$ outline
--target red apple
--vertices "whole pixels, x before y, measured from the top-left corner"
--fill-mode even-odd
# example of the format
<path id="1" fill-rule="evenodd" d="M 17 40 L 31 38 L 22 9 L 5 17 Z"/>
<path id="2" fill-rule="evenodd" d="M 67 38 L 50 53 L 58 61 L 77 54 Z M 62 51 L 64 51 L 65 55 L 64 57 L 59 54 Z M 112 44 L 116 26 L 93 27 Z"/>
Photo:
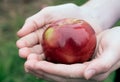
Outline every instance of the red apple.
<path id="1" fill-rule="evenodd" d="M 96 45 L 96 37 L 95 32 L 91 26 L 86 22 L 84 20 L 72 19 L 61 19 L 63 20 L 59 20 L 50 24 L 43 34 L 43 39 L 42 43 L 43 49 L 45 56 L 46 60 L 51 61 L 49 62 L 60 63 L 69 64 L 78 63 L 82 63 L 87 61 L 91 59 L 94 53 Z"/>

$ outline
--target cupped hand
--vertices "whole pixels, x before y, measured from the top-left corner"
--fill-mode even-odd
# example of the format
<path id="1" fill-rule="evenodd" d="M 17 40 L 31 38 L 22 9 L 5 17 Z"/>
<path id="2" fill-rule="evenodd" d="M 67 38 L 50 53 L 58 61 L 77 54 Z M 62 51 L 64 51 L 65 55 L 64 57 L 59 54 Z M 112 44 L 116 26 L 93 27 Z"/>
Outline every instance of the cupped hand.
<path id="1" fill-rule="evenodd" d="M 22 37 L 17 41 L 17 45 L 19 49 L 19 53 L 20 57 L 25 58 L 27 58 L 27 60 L 25 64 L 25 69 L 31 73 L 39 77 L 41 77 L 45 79 L 48 79 L 53 81 L 66 82 L 76 82 L 80 81 L 85 82 L 87 81 L 83 79 L 82 76 L 85 65 L 82 66 L 82 64 L 70 65 L 59 64 L 59 65 L 51 63 L 44 61 L 44 53 L 43 53 L 41 45 L 42 35 L 46 28 L 44 25 L 49 24 L 50 22 L 65 18 L 80 18 L 84 16 L 80 16 L 79 7 L 73 4 L 66 4 L 58 6 L 50 7 L 45 8 L 38 13 L 31 17 L 27 19 L 25 23 L 22 28 L 22 29 L 19 30 L 18 35 L 20 37 Z M 45 70 L 41 70 L 40 66 L 47 66 Z M 30 54 L 33 53 L 38 55 L 31 56 Z M 39 58 L 38 60 L 37 56 L 41 56 Z M 75 66 L 76 68 L 73 67 Z M 50 68 L 49 70 L 47 69 Z M 74 15 L 73 13 L 74 11 Z M 92 80 L 91 82 L 93 82 Z M 67 70 L 69 71 L 66 71 Z M 72 74 L 73 73 L 75 74 Z"/>
<path id="2" fill-rule="evenodd" d="M 48 62 L 44 60 L 44 56 L 43 55 L 31 54 L 27 57 L 27 62 L 26 60 L 25 67 L 26 71 L 35 75 L 40 78 L 45 78 L 43 79 L 51 80 L 57 82 L 81 82 L 92 82 L 101 81 L 108 77 L 109 74 L 114 71 L 120 67 L 120 50 L 119 52 L 120 42 L 119 44 L 120 38 L 118 37 L 120 34 L 120 27 L 114 27 L 116 28 L 109 29 L 101 33 L 97 36 L 98 42 L 98 44 L 96 50 L 95 56 L 91 61 L 80 64 L 80 63 L 68 65 L 62 64 L 56 64 Z M 85 80 L 88 79 L 90 80 Z"/>
<path id="3" fill-rule="evenodd" d="M 89 13 L 85 11 L 87 10 L 89 11 L 89 9 L 85 7 L 80 7 L 74 4 L 70 3 L 69 4 L 65 4 L 57 6 L 53 6 L 47 7 L 41 10 L 41 11 L 34 15 L 26 19 L 25 23 L 21 29 L 19 30 L 17 34 L 20 38 L 17 42 L 17 44 L 16 42 L 18 49 L 19 47 L 19 53 L 20 57 L 25 58 L 27 57 L 29 53 L 35 52 L 40 53 L 42 52 L 42 50 L 38 50 L 38 48 L 41 49 L 40 46 L 41 48 L 40 42 L 41 44 L 41 38 L 43 33 L 46 28 L 45 29 L 45 25 L 57 20 L 65 18 L 75 18 L 84 20 L 88 22 L 92 26 L 96 33 L 97 35 L 101 30 L 101 28 L 98 28 L 102 26 L 102 24 L 99 24 L 98 16 L 93 14 L 97 13 L 97 11 L 93 13 L 93 12 L 89 12 Z M 92 14 L 90 15 L 89 15 L 90 13 Z M 94 18 L 92 17 L 95 16 Z M 37 51 L 36 49 L 37 47 Z"/>
<path id="4" fill-rule="evenodd" d="M 91 61 L 87 63 L 87 68 L 85 68 L 84 73 L 85 78 L 88 79 L 92 79 L 100 81 L 103 80 L 108 77 L 109 74 L 114 71 L 120 67 L 120 49 L 119 51 L 120 47 L 120 37 L 119 39 L 120 31 L 120 27 L 114 27 L 114 28 L 106 30 L 107 31 L 104 31 L 97 36 L 98 40 L 98 43 L 95 55 L 95 58 Z"/>
<path id="5" fill-rule="evenodd" d="M 99 16 L 97 16 L 97 12 L 99 11 L 95 11 L 94 14 L 92 11 L 94 10 L 90 10 L 90 9 L 83 6 L 78 6 L 72 3 L 68 3 L 68 4 L 59 5 L 55 6 L 51 6 L 43 8 L 43 9 L 36 14 L 26 19 L 25 23 L 22 28 L 18 31 L 17 35 L 20 37 L 22 37 L 39 29 L 45 25 L 57 20 L 65 18 L 75 18 L 84 20 L 90 23 L 93 27 L 97 33 L 101 31 L 101 28 L 98 27 L 100 27 L 99 23 L 100 25 L 101 20 L 99 21 L 97 20 Z"/>
<path id="6" fill-rule="evenodd" d="M 31 54 L 29 55 L 25 64 L 25 66 L 26 72 L 30 73 L 38 77 L 39 78 L 41 78 L 49 81 L 56 82 L 97 82 L 94 80 L 88 80 L 84 79 L 83 75 L 84 71 L 84 69 L 85 69 L 87 65 L 85 64 L 73 64 L 69 65 L 63 64 L 57 64 L 45 61 L 43 56 L 42 55 L 38 55 L 33 53 L 34 54 Z"/>
<path id="7" fill-rule="evenodd" d="M 108 30 L 110 31 L 105 31 L 104 33 L 100 33 L 101 31 L 100 26 L 106 26 L 103 24 L 104 25 L 99 25 L 99 21 L 96 15 L 94 15 L 95 17 L 92 16 L 87 13 L 86 12 L 87 9 L 83 9 L 73 4 L 66 4 L 64 5 L 48 7 L 43 9 L 39 12 L 31 17 L 28 18 L 22 28 L 22 29 L 19 30 L 18 35 L 20 37 L 22 37 L 17 41 L 17 45 L 19 49 L 19 55 L 23 58 L 27 58 L 27 60 L 25 64 L 25 70 L 41 78 L 52 80 L 60 82 L 79 82 L 79 81 L 83 82 L 87 82 L 85 79 L 86 77 L 86 79 L 102 80 L 107 77 L 110 73 L 119 67 L 118 65 L 119 65 L 118 61 L 119 61 L 118 53 L 119 49 L 118 47 L 119 38 L 116 38 L 116 35 L 117 37 L 119 33 L 118 31 L 114 29 Z M 44 54 L 42 50 L 41 45 L 42 35 L 46 28 L 44 25 L 48 24 L 52 22 L 64 18 L 75 18 L 84 19 L 94 27 L 96 27 L 94 29 L 98 38 L 98 46 L 96 50 L 96 55 L 94 59 L 92 61 L 81 64 L 66 65 L 64 64 L 55 64 L 45 61 L 44 60 Z M 90 81 L 92 82 L 94 82 L 93 80 Z M 95 19 L 95 21 L 91 19 Z M 88 80 L 88 82 L 91 82 L 89 81 L 91 80 Z M 115 43 L 116 45 L 116 46 L 114 45 Z M 30 54 L 33 53 L 35 54 Z M 73 13 L 74 11 L 74 15 Z"/>
<path id="8" fill-rule="evenodd" d="M 41 11 L 34 15 L 26 19 L 25 23 L 22 28 L 22 30 L 21 28 L 18 32 L 18 36 L 21 37 L 26 35 L 34 31 L 35 31 L 40 28 L 44 26 L 45 25 L 57 20 L 65 18 L 80 18 L 80 17 L 79 13 L 80 15 L 79 9 L 80 11 L 79 6 L 75 5 L 76 4 L 68 3 L 70 4 L 66 4 L 55 6 L 51 6 L 43 8 Z"/>
<path id="9" fill-rule="evenodd" d="M 79 7 L 74 4 L 70 3 L 71 4 L 66 4 L 57 6 L 53 6 L 47 7 L 41 10 L 41 11 L 34 15 L 26 19 L 26 21 L 22 28 L 17 32 L 19 33 L 17 33 L 19 37 L 22 37 L 17 41 L 17 45 L 19 49 L 19 55 L 24 58 L 26 58 L 28 54 L 34 52 L 41 53 L 41 51 L 42 51 L 40 47 L 41 47 L 41 38 L 43 33 L 45 29 L 45 25 L 57 20 L 65 18 L 79 18 L 79 12 L 78 14 L 79 8 Z M 71 13 L 76 12 L 73 14 Z M 37 51 L 36 49 L 37 47 Z"/>

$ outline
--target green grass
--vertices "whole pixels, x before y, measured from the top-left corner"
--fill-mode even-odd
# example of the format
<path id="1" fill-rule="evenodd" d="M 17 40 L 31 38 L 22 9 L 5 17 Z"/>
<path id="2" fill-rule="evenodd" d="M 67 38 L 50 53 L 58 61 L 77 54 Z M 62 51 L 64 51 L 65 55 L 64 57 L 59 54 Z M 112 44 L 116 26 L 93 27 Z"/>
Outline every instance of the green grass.
<path id="1" fill-rule="evenodd" d="M 47 81 L 40 79 L 36 79 L 36 77 L 29 74 L 25 73 L 24 68 L 24 64 L 25 60 L 19 57 L 18 54 L 18 50 L 15 43 L 18 38 L 16 35 L 16 33 L 22 26 L 24 22 L 25 18 L 27 18 L 27 17 L 32 15 L 36 12 L 39 11 L 38 8 L 39 10 L 38 5 L 36 9 L 36 6 L 31 5 L 32 3 L 24 5 L 23 6 L 27 9 L 23 11 L 22 12 L 22 13 L 18 11 L 19 9 L 12 12 L 12 14 L 10 10 L 9 12 L 5 10 L 0 8 L 1 11 L 2 9 L 2 13 L 0 13 L 0 82 L 47 82 Z M 87 0 L 50 0 L 54 2 L 51 4 L 59 4 L 71 2 L 75 3 L 79 5 L 80 5 L 86 1 Z M 113 82 L 113 80 L 115 76 L 115 72 L 114 72 L 103 82 Z M 2 2 L 2 0 L 0 3 L 1 6 Z M 45 0 L 44 3 L 46 3 Z M 13 8 L 15 8 L 14 5 Z M 36 3 L 37 6 L 38 4 Z M 42 4 L 41 2 L 40 4 Z M 25 12 L 26 11 L 28 12 Z"/>
<path id="2" fill-rule="evenodd" d="M 20 17 L 16 17 L 15 19 L 6 21 L 6 22 L 1 24 L 0 27 L 0 47 L 1 45 L 0 50 L 0 82 L 35 82 L 33 81 L 38 82 L 47 82 L 45 81 L 40 79 L 36 79 L 36 77 L 31 75 L 24 72 L 24 64 L 25 60 L 20 58 L 18 55 L 18 50 L 15 43 L 16 43 L 17 38 L 18 39 L 16 35 L 16 33 L 18 29 L 18 28 L 22 26 L 24 21 L 24 18 Z"/>

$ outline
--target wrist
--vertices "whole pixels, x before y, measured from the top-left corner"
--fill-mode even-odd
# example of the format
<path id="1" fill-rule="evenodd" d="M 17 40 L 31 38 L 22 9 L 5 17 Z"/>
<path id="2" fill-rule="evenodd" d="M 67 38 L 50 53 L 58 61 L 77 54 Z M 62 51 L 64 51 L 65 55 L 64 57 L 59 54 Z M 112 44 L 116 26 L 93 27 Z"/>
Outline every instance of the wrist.
<path id="1" fill-rule="evenodd" d="M 113 13 L 113 11 L 117 13 L 120 13 L 120 3 L 119 5 L 120 1 L 120 0 L 102 0 L 104 1 L 98 0 L 91 0 L 87 2 L 84 6 L 88 6 L 95 9 L 104 8 L 101 10 L 105 10 L 108 9 L 108 11 L 112 11 Z"/>
<path id="2" fill-rule="evenodd" d="M 107 29 L 112 27 L 120 17 L 120 12 L 119 8 L 120 10 L 120 4 L 119 6 L 120 0 L 110 0 L 112 1 L 108 0 L 103 0 L 105 1 L 97 0 L 91 0 L 87 2 L 87 3 L 80 7 L 80 8 L 82 12 L 81 14 L 84 15 L 84 14 L 88 14 L 88 16 L 83 18 L 84 19 L 88 20 L 88 22 L 90 22 L 94 27 L 99 28 L 100 31 Z"/>

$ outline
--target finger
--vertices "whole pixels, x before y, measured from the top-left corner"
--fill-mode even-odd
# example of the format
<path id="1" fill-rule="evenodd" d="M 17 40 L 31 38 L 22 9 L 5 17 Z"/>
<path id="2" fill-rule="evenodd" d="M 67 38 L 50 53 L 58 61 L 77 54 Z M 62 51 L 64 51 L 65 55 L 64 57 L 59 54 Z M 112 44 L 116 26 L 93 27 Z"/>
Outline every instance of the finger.
<path id="1" fill-rule="evenodd" d="M 35 72 L 37 73 L 41 74 L 42 73 L 42 76 L 45 80 L 47 80 L 51 82 L 97 82 L 94 80 L 89 80 L 89 81 L 85 79 L 81 78 L 69 78 L 68 76 L 68 78 L 60 76 L 47 73 L 43 72 L 41 72 L 39 73 L 39 71 Z"/>
<path id="2" fill-rule="evenodd" d="M 22 58 L 27 58 L 30 53 L 41 54 L 43 53 L 42 46 L 40 45 L 36 45 L 30 48 L 28 47 L 26 47 L 19 49 L 19 56 Z"/>
<path id="3" fill-rule="evenodd" d="M 46 79 L 44 80 L 48 80 L 51 81 L 49 80 L 53 81 L 62 82 L 60 81 L 66 82 L 62 80 L 64 80 L 62 77 L 50 74 L 46 73 L 39 69 L 39 71 L 34 69 L 31 69 L 35 66 L 33 64 L 37 63 L 34 61 L 29 60 L 29 62 L 28 60 L 25 64 L 25 68 L 26 72 L 30 73 L 38 77 L 39 78 Z"/>
<path id="4" fill-rule="evenodd" d="M 34 53 L 39 54 L 43 53 L 42 45 L 38 45 L 40 44 L 36 45 L 29 49 L 32 51 L 29 53 Z"/>
<path id="5" fill-rule="evenodd" d="M 53 74 L 61 76 L 64 76 L 67 77 L 65 76 L 70 77 L 80 77 L 78 78 L 83 77 L 83 72 L 86 66 L 87 65 L 81 64 L 76 64 L 70 65 L 60 64 L 56 64 L 45 61 L 41 61 L 37 63 L 36 63 L 35 67 L 37 67 L 34 69 L 39 70 L 39 69 L 47 73 Z"/>
<path id="6" fill-rule="evenodd" d="M 42 11 L 41 11 L 36 14 L 26 19 L 25 23 L 21 29 L 17 32 L 17 35 L 20 37 L 24 36 L 38 29 L 38 28 L 42 28 L 40 27 L 45 26 L 43 25 L 47 23 L 46 19 L 48 18 L 45 18 L 45 13 Z"/>
<path id="7" fill-rule="evenodd" d="M 90 78 L 95 80 L 98 81 L 102 81 L 106 79 L 107 78 L 115 78 L 112 76 L 116 73 L 114 71 L 118 69 L 120 66 L 120 61 L 118 62 L 113 66 L 112 67 L 109 71 L 108 69 L 108 72 L 99 74 L 94 76 L 95 77 Z"/>
<path id="8" fill-rule="evenodd" d="M 41 42 L 43 33 L 45 29 L 40 29 L 36 31 L 25 36 L 19 39 L 16 44 L 18 48 L 29 47 L 34 46 L 36 44 Z"/>
<path id="9" fill-rule="evenodd" d="M 26 57 L 30 54 L 31 50 L 28 48 L 27 47 L 19 49 L 19 56 L 22 58 L 28 58 Z"/>
<path id="10" fill-rule="evenodd" d="M 96 82 L 101 82 L 107 78 L 109 74 L 109 72 L 105 72 L 107 73 L 102 73 L 94 76 L 90 78 L 92 79 L 98 81 Z"/>
<path id="11" fill-rule="evenodd" d="M 29 69 L 29 73 L 33 74 L 34 75 L 38 77 L 36 78 L 41 78 L 51 82 L 55 81 L 56 82 L 67 82 L 67 79 L 63 77 L 58 76 L 46 73 L 42 71 L 38 71 L 31 69 Z M 70 81 L 69 80 L 69 82 L 70 82 Z"/>
<path id="12" fill-rule="evenodd" d="M 27 57 L 27 60 L 33 60 L 40 61 L 44 59 L 45 59 L 44 54 L 38 54 L 40 55 L 32 53 Z"/>
<path id="13" fill-rule="evenodd" d="M 30 71 L 28 72 L 38 77 L 39 78 L 45 79 L 46 80 L 50 81 L 54 82 L 52 81 L 59 82 L 97 82 L 94 80 L 89 80 L 89 81 L 85 79 L 79 77 L 79 78 L 74 77 L 76 78 L 74 78 L 66 77 L 52 74 L 48 73 L 45 72 L 41 70 L 37 70 L 29 68 L 28 70 Z"/>
<path id="14" fill-rule="evenodd" d="M 97 58 L 90 62 L 90 63 L 86 69 L 85 70 L 84 75 L 86 79 L 89 79 L 95 75 L 103 73 L 105 73 L 111 69 L 114 64 L 117 64 L 115 63 L 119 60 L 119 56 L 117 52 L 112 52 L 115 50 L 111 49 L 113 50 L 110 49 L 106 49 L 108 50 L 105 50 L 99 58 Z"/>
<path id="15" fill-rule="evenodd" d="M 37 73 L 37 72 L 31 69 L 30 69 L 26 72 L 31 74 L 37 77 L 35 78 L 37 79 L 41 78 L 39 79 L 44 79 L 42 71 L 40 72 L 42 73 Z"/>
<path id="16" fill-rule="evenodd" d="M 37 59 L 37 57 L 32 57 L 32 54 L 31 57 L 33 60 L 29 60 L 25 63 L 25 66 L 27 70 L 27 72 L 29 72 L 37 76 L 37 77 L 40 77 L 40 78 L 42 77 L 43 78 L 48 80 L 54 80 L 54 81 L 61 82 L 62 80 L 63 82 L 67 82 L 68 80 L 69 82 L 79 82 L 79 81 L 86 82 L 87 81 L 79 76 L 79 77 L 74 77 L 74 78 L 73 77 L 66 76 L 65 77 L 60 75 L 60 76 L 58 74 L 57 75 L 53 73 L 52 74 L 44 71 L 43 71 L 43 69 L 39 69 L 39 70 L 34 69 L 36 68 L 36 64 L 37 62 L 34 59 Z M 93 80 L 89 80 L 89 82 L 95 82 Z M 66 70 L 66 69 L 63 69 Z M 35 58 L 33 59 L 33 58 Z M 33 61 L 34 60 L 34 61 Z"/>
<path id="17" fill-rule="evenodd" d="M 47 73 L 42 71 L 38 71 L 31 69 L 29 69 L 29 73 L 33 74 L 34 75 L 38 77 L 36 78 L 41 78 L 47 80 L 51 82 L 97 82 L 94 80 L 88 80 L 81 78 L 72 78 L 66 77 L 68 78 L 65 77 L 52 74 Z"/>
<path id="18" fill-rule="evenodd" d="M 60 76 L 47 73 L 43 72 L 43 74 L 42 75 L 45 80 L 51 81 L 54 82 L 52 81 L 59 82 L 97 82 L 94 80 L 89 80 L 89 81 L 85 79 L 81 78 L 72 78 Z"/>
<path id="19" fill-rule="evenodd" d="M 35 65 L 37 62 L 43 60 L 44 56 L 42 55 L 30 54 L 27 58 L 27 60 L 24 65 L 26 73 L 27 72 L 29 72 L 29 70 L 34 70 L 35 67 L 36 69 Z"/>
<path id="20" fill-rule="evenodd" d="M 27 60 L 24 65 L 25 71 L 28 72 L 29 72 L 29 70 L 35 66 L 34 64 L 38 61 L 36 60 Z"/>
<path id="21" fill-rule="evenodd" d="M 22 38 L 19 39 L 16 44 L 18 48 L 29 47 L 34 45 L 38 43 L 39 41 L 37 36 L 35 32 L 32 33 L 27 35 Z"/>

